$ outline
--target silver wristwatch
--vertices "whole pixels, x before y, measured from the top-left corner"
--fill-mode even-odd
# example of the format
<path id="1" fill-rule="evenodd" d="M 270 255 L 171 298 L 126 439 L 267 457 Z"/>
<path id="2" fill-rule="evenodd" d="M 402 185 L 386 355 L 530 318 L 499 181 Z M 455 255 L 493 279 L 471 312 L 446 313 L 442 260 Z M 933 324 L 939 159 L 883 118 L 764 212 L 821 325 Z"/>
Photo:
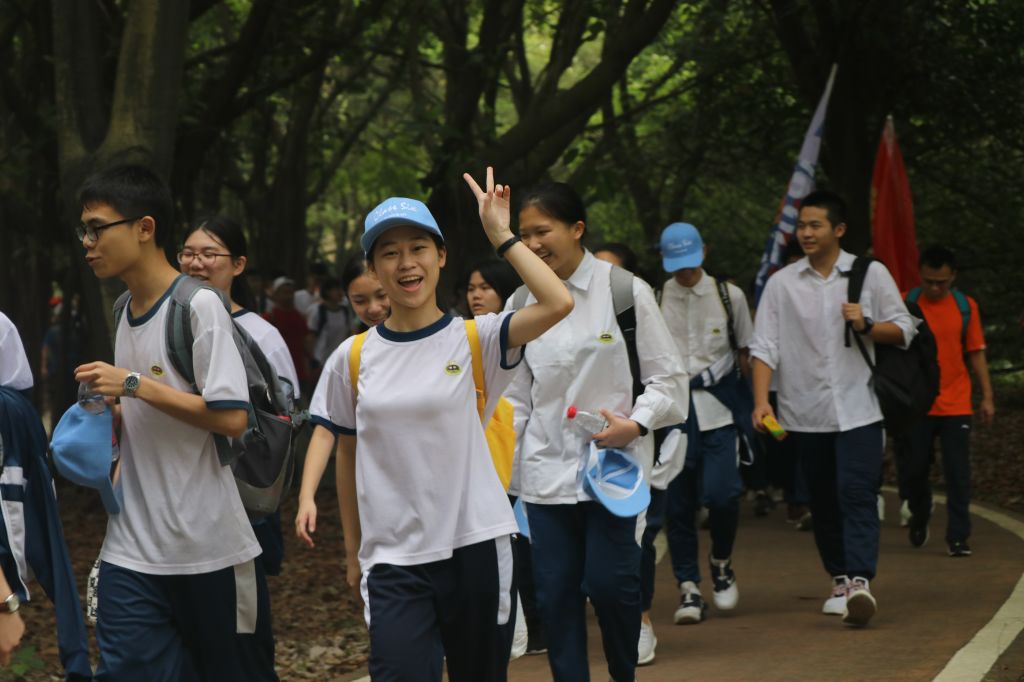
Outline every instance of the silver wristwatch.
<path id="1" fill-rule="evenodd" d="M 2 602 L 0 602 L 0 613 L 16 613 L 20 607 L 20 599 L 16 593 L 13 593 Z"/>
<path id="2" fill-rule="evenodd" d="M 133 397 L 139 388 L 141 376 L 139 372 L 130 372 L 123 381 L 123 392 L 125 396 Z"/>

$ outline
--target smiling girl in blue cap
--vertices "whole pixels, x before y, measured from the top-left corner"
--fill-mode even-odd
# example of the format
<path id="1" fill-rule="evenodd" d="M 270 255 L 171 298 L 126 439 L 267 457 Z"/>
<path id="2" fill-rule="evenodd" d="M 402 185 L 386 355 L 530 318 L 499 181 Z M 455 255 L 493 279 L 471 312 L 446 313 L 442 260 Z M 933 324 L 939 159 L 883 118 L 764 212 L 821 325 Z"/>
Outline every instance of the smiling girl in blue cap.
<path id="1" fill-rule="evenodd" d="M 391 198 L 378 205 L 366 218 L 362 247 L 391 303 L 391 316 L 364 336 L 361 349 L 353 351 L 353 338 L 342 344 L 342 361 L 324 367 L 330 378 L 322 414 L 313 415 L 340 435 L 338 475 L 350 586 L 359 583 L 370 633 L 370 676 L 377 680 L 440 680 L 440 670 L 430 664 L 443 646 L 450 680 L 476 681 L 505 680 L 510 643 L 505 638 L 512 605 L 511 536 L 518 528 L 489 455 L 477 403 L 469 327 L 445 314 L 437 305 L 436 288 L 446 257 L 443 234 L 424 203 L 411 199 Z M 495 184 L 489 167 L 484 190 L 468 174 L 464 176 L 477 198 L 484 232 L 499 254 L 507 259 L 537 298 L 536 304 L 515 312 L 475 317 L 486 388 L 485 422 L 521 359 L 521 347 L 546 331 L 572 310 L 573 302 L 560 280 L 510 232 L 510 187 Z"/>

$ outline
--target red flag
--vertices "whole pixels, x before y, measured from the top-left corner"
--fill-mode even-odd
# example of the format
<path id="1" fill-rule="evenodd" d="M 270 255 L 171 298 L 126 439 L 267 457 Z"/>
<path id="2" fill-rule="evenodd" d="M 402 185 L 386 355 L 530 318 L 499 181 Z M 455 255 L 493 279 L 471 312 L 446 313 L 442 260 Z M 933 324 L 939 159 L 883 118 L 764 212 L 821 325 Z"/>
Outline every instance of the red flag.
<path id="1" fill-rule="evenodd" d="M 892 274 L 900 291 L 904 292 L 918 285 L 920 281 L 912 199 L 903 159 L 896 140 L 893 119 L 889 115 L 884 126 L 876 157 L 872 181 L 872 209 L 871 213 L 873 254 L 886 265 Z"/>

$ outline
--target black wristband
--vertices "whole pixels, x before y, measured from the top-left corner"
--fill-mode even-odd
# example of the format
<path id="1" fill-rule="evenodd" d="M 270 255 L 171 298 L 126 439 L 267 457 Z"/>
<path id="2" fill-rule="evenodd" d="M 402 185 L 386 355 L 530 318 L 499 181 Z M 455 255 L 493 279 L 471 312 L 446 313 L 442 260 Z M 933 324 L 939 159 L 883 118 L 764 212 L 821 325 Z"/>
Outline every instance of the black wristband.
<path id="1" fill-rule="evenodd" d="M 496 253 L 499 258 L 503 258 L 506 252 L 516 243 L 521 242 L 520 237 L 514 235 L 506 241 L 496 248 Z"/>

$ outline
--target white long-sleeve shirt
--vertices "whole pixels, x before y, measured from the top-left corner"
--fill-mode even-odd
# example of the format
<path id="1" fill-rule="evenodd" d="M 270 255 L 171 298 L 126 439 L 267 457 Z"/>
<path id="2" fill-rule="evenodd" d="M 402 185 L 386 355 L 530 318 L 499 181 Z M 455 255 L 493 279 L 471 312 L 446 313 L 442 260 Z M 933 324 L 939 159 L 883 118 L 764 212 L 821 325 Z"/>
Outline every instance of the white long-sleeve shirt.
<path id="1" fill-rule="evenodd" d="M 27 357 L 17 329 L 11 320 L 0 311 L 0 385 L 9 387 L 15 390 L 25 390 L 33 387 L 33 379 Z"/>
<path id="2" fill-rule="evenodd" d="M 757 310 L 751 354 L 773 369 L 777 379 L 779 423 L 787 430 L 799 432 L 842 432 L 881 421 L 882 415 L 877 397 L 870 383 L 871 373 L 854 340 L 848 348 L 844 344 L 845 325 L 841 306 L 847 302 L 848 276 L 856 257 L 842 250 L 828 277 L 823 277 L 812 267 L 806 257 L 780 270 L 769 279 Z M 864 316 L 878 322 L 896 323 L 903 333 L 903 348 L 907 348 L 917 332 L 917 321 L 907 310 L 892 276 L 881 263 L 873 262 L 867 271 L 860 300 Z M 874 359 L 874 343 L 867 335 L 861 338 L 870 356 Z"/>
<path id="3" fill-rule="evenodd" d="M 665 321 L 679 351 L 687 375 L 692 377 L 710 368 L 717 379 L 734 368 L 734 354 L 729 341 L 729 317 L 720 298 L 714 278 L 704 273 L 694 287 L 685 287 L 672 278 L 664 283 L 661 306 Z M 733 421 L 731 410 L 706 390 L 695 389 L 692 396 L 694 409 L 701 432 L 729 426 Z M 727 283 L 733 316 L 737 349 L 748 348 L 753 331 L 748 305 L 744 293 L 734 285 Z"/>
<path id="4" fill-rule="evenodd" d="M 510 492 L 534 504 L 569 504 L 591 499 L 583 492 L 580 474 L 584 460 L 581 453 L 588 440 L 565 418 L 569 405 L 597 415 L 602 408 L 634 420 L 649 430 L 685 421 L 688 409 L 688 383 L 675 347 L 650 287 L 637 277 L 632 280 L 637 324 L 637 351 L 644 390 L 633 402 L 632 382 L 626 346 L 616 320 L 610 286 L 611 265 L 596 259 L 588 252 L 566 283 L 576 302 L 572 313 L 547 332 L 526 346 L 525 360 L 505 395 L 514 405 L 516 430 L 516 454 Z M 653 441 L 650 433 L 632 444 L 648 475 L 653 461 Z"/>

